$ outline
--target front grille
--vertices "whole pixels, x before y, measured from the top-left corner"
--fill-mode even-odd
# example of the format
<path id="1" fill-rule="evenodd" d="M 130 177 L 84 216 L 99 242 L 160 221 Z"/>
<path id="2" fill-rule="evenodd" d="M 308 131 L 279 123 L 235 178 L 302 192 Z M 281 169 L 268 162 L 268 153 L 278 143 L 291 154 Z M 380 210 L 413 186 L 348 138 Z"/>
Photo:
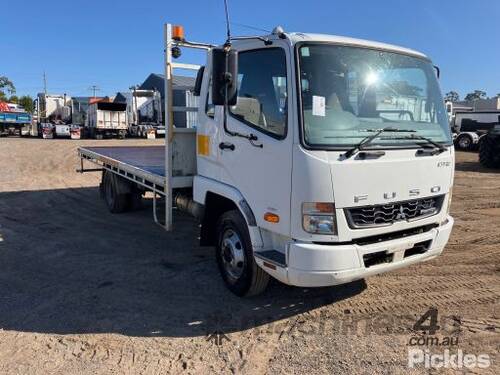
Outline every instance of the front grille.
<path id="1" fill-rule="evenodd" d="M 345 209 L 346 218 L 350 227 L 355 229 L 372 227 L 387 226 L 391 225 L 395 222 L 402 221 L 412 221 L 428 217 L 439 213 L 444 199 L 444 195 L 431 197 L 380 205 L 358 207 Z"/>

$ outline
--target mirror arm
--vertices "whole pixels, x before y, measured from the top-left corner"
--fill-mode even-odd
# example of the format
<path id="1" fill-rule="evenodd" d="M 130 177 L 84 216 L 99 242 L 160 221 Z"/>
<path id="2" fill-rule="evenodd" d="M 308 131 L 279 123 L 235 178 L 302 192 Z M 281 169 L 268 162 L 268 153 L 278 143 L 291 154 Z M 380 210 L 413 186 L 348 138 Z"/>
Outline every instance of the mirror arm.
<path id="1" fill-rule="evenodd" d="M 436 65 L 434 65 L 434 68 L 436 71 L 437 78 L 440 79 L 440 68 Z"/>
<path id="2" fill-rule="evenodd" d="M 260 36 L 241 36 L 239 37 L 231 37 L 231 40 L 249 40 L 256 39 L 261 41 L 264 42 L 264 45 L 268 46 L 273 44 L 273 41 L 268 38 Z"/>

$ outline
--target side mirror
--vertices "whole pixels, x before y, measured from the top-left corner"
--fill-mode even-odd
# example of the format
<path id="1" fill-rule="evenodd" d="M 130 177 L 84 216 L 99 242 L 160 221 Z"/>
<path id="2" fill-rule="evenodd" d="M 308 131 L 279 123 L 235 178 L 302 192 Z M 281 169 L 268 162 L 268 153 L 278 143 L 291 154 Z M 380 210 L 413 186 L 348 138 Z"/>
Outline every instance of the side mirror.
<path id="1" fill-rule="evenodd" d="M 225 105 L 227 100 L 227 105 L 235 105 L 237 101 L 238 73 L 238 53 L 234 50 L 230 50 L 227 52 L 221 48 L 212 49 L 212 101 L 214 105 Z"/>
<path id="2" fill-rule="evenodd" d="M 205 66 L 201 66 L 198 71 L 197 74 L 195 84 L 193 91 L 193 95 L 196 96 L 200 96 L 203 78 L 204 73 L 205 69 Z"/>

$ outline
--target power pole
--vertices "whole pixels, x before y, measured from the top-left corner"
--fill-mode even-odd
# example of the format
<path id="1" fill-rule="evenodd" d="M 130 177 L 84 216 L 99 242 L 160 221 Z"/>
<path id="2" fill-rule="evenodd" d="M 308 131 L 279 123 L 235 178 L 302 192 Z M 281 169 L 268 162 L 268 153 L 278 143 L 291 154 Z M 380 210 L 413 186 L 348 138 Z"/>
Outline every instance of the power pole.
<path id="1" fill-rule="evenodd" d="M 93 85 L 88 89 L 91 90 L 93 93 L 93 97 L 96 98 L 96 92 L 101 90 L 100 89 L 98 86 L 94 85 Z"/>
<path id="2" fill-rule="evenodd" d="M 43 76 L 44 86 L 44 91 L 46 97 L 47 95 L 47 85 L 46 74 L 44 70 Z"/>

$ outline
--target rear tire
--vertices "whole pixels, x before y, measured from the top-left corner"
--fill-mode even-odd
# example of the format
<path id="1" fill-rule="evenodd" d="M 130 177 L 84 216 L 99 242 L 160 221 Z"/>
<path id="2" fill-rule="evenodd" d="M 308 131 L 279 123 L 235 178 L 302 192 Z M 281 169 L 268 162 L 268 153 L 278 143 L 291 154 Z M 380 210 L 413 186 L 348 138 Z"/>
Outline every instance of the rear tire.
<path id="1" fill-rule="evenodd" d="M 481 164 L 485 167 L 490 168 L 500 168 L 500 136 L 495 136 L 488 134 L 483 137 L 480 145 L 479 156 L 479 160 Z"/>
<path id="2" fill-rule="evenodd" d="M 127 211 L 130 205 L 130 200 L 128 194 L 119 194 L 118 192 L 116 180 L 117 177 L 112 174 L 108 172 L 104 172 L 103 181 L 102 193 L 105 201 L 108 208 L 111 213 L 121 213 Z"/>
<path id="3" fill-rule="evenodd" d="M 257 295 L 263 292 L 266 288 L 269 281 L 269 275 L 256 264 L 253 254 L 252 245 L 245 220 L 238 210 L 228 211 L 221 215 L 216 225 L 216 259 L 224 282 L 230 291 L 240 297 Z"/>

